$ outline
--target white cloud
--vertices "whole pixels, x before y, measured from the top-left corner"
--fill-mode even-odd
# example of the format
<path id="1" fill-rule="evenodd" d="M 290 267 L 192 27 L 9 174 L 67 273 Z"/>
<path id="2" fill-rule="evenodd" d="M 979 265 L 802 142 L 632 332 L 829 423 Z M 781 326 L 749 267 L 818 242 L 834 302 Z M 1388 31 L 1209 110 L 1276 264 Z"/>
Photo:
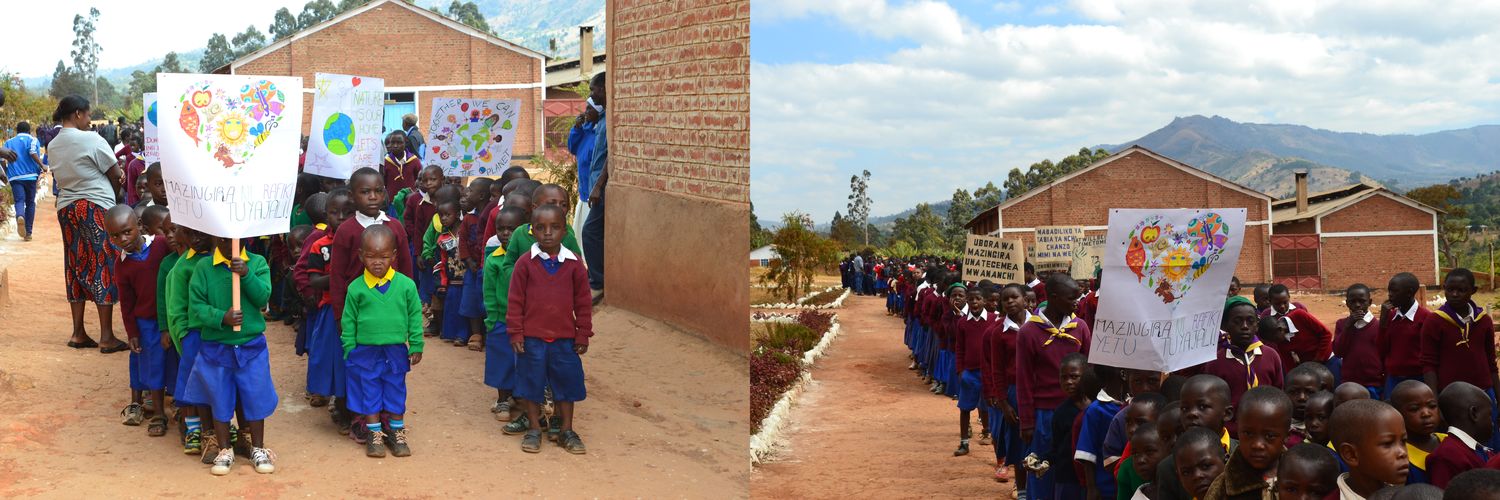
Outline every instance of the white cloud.
<path id="1" fill-rule="evenodd" d="M 1216 114 L 1240 121 L 1294 123 L 1335 130 L 1377 133 L 1416 133 L 1500 120 L 1500 59 L 1500 40 L 1489 28 L 1500 23 L 1500 2 L 1426 4 L 1390 1 L 1270 2 L 1163 0 L 1074 0 L 1066 7 L 1089 21 L 1085 24 L 1028 26 L 977 26 L 943 3 L 832 2 L 755 2 L 770 17 L 831 16 L 858 33 L 911 38 L 918 45 L 854 64 L 752 64 L 752 196 L 762 217 L 800 207 L 822 221 L 844 205 L 848 176 L 866 167 L 874 173 L 875 214 L 893 213 L 920 202 L 947 199 L 953 190 L 1002 181 L 1007 170 L 1047 158 L 1057 159 L 1083 146 L 1131 140 L 1168 123 L 1175 115 Z"/>

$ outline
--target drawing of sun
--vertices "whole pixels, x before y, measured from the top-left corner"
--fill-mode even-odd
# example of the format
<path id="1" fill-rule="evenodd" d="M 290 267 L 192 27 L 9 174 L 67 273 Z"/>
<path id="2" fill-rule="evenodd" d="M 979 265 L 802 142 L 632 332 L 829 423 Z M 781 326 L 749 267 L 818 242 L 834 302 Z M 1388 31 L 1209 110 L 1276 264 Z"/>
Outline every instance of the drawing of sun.
<path id="1" fill-rule="evenodd" d="M 1180 247 L 1176 247 L 1171 249 L 1167 254 L 1162 270 L 1164 279 L 1175 282 L 1180 280 L 1190 271 L 1191 259 L 1189 252 L 1185 249 Z"/>
<path id="2" fill-rule="evenodd" d="M 244 117 L 239 111 L 233 111 L 225 115 L 218 123 L 218 131 L 223 144 L 233 147 L 242 144 L 248 137 L 248 128 Z"/>

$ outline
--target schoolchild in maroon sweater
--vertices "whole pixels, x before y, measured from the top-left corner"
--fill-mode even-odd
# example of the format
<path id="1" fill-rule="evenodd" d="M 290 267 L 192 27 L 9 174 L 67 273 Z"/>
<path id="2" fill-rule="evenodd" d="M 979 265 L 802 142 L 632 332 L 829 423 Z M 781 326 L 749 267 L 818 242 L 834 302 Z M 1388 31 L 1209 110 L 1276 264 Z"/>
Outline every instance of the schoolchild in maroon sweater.
<path id="1" fill-rule="evenodd" d="M 966 289 L 961 282 L 956 282 L 944 288 L 945 296 L 940 304 L 935 331 L 938 359 L 936 377 L 939 382 L 936 393 L 956 397 L 958 388 L 957 360 L 953 352 L 953 339 L 956 335 L 960 311 L 965 307 Z"/>
<path id="2" fill-rule="evenodd" d="M 1444 420 L 1449 425 L 1449 434 L 1427 458 L 1427 469 L 1432 485 L 1445 489 L 1453 477 L 1469 470 L 1481 468 L 1494 456 L 1494 451 L 1484 446 L 1493 436 L 1493 422 L 1491 414 L 1491 400 L 1485 392 L 1475 385 L 1463 382 L 1457 382 L 1445 388 L 1440 394 L 1438 404 Z"/>
<path id="3" fill-rule="evenodd" d="M 1031 315 L 1026 305 L 1025 292 L 1028 288 L 1019 284 L 1010 284 L 988 294 L 987 304 L 993 300 L 999 308 L 998 324 L 992 328 L 989 343 L 990 375 L 992 391 L 988 396 L 991 407 L 991 424 L 997 461 L 997 477 L 1003 478 L 1019 477 L 1017 489 L 1024 489 L 1025 474 L 1015 475 L 1012 467 L 1019 467 L 1026 444 L 1021 441 L 1016 396 L 1016 344 L 1021 326 L 1027 323 Z"/>
<path id="4" fill-rule="evenodd" d="M 1025 262 L 1023 267 L 1026 286 L 1034 292 L 1036 298 L 1034 304 L 1039 304 L 1047 301 L 1048 294 L 1045 284 L 1036 273 L 1034 265 L 1029 262 Z"/>
<path id="5" fill-rule="evenodd" d="M 1255 306 L 1249 299 L 1236 295 L 1228 299 L 1220 328 L 1227 334 L 1228 342 L 1220 345 L 1216 358 L 1202 365 L 1201 373 L 1217 376 L 1229 384 L 1231 404 L 1238 405 L 1240 397 L 1251 388 L 1266 385 L 1283 388 L 1283 366 L 1279 355 L 1274 348 L 1264 345 L 1256 336 L 1262 321 L 1258 316 Z M 1274 320 L 1265 322 L 1274 327 Z"/>
<path id="6" fill-rule="evenodd" d="M 992 318 L 999 316 L 986 310 L 983 293 L 979 285 L 965 291 L 965 306 L 957 315 L 953 343 L 956 362 L 958 402 L 960 417 L 960 446 L 955 452 L 955 456 L 967 455 L 969 451 L 968 446 L 971 435 L 970 422 L 970 412 L 979 408 L 983 435 L 988 436 L 989 426 L 986 420 L 987 412 L 980 408 L 983 398 L 983 369 L 985 362 L 985 335 L 992 325 Z"/>
<path id="7" fill-rule="evenodd" d="M 512 181 L 523 179 L 530 179 L 528 174 L 523 167 L 509 167 L 491 186 L 492 202 L 487 210 L 484 223 L 485 233 L 482 240 L 486 242 L 495 235 L 493 220 L 504 205 L 505 196 L 511 191 L 518 188 L 520 184 L 506 189 Z"/>
<path id="8" fill-rule="evenodd" d="M 584 374 L 580 356 L 587 352 L 592 334 L 591 309 L 592 300 L 584 267 L 576 255 L 562 247 L 561 242 L 566 230 L 566 209 L 553 205 L 544 205 L 534 209 L 531 224 L 532 234 L 538 239 L 529 252 L 517 260 L 509 286 L 509 303 L 506 320 L 510 341 L 517 357 L 515 396 L 523 400 L 529 427 L 522 439 L 522 450 L 533 454 L 540 451 L 540 405 L 544 398 L 543 389 L 550 386 L 557 411 L 562 420 L 557 442 L 570 453 L 582 454 L 587 451 L 573 427 L 575 402 L 585 400 Z"/>
<path id="9" fill-rule="evenodd" d="M 1464 268 L 1458 268 L 1449 272 L 1444 281 L 1444 290 L 1447 300 L 1445 304 L 1428 316 L 1422 327 L 1421 357 L 1426 383 L 1441 394 L 1448 385 L 1457 382 L 1468 382 L 1492 395 L 1496 386 L 1497 368 L 1495 356 L 1493 324 L 1487 312 L 1470 299 L 1476 290 L 1472 272 Z"/>
<path id="10" fill-rule="evenodd" d="M 350 179 L 351 199 L 355 206 L 355 214 L 338 228 L 331 250 L 329 275 L 331 280 L 330 293 L 336 319 L 341 319 L 348 285 L 365 270 L 358 256 L 364 228 L 376 224 L 384 224 L 391 228 L 397 238 L 397 248 L 407 247 L 405 232 L 400 222 L 391 219 L 384 211 L 388 198 L 379 172 L 369 166 L 355 170 Z M 411 255 L 398 251 L 395 270 L 411 278 L 413 269 Z"/>
<path id="11" fill-rule="evenodd" d="M 1064 273 L 1055 273 L 1047 280 L 1048 304 L 1041 314 L 1032 316 L 1019 330 L 1016 349 L 1017 398 L 1019 405 L 1019 417 L 1024 441 L 1030 441 L 1035 428 L 1051 425 L 1051 413 L 1067 398 L 1060 386 L 1058 377 L 1061 359 L 1068 354 L 1077 352 L 1088 355 L 1092 335 L 1088 327 L 1073 314 L 1081 294 L 1079 287 L 1073 279 Z M 1044 450 L 1051 443 L 1032 443 Z"/>
<path id="12" fill-rule="evenodd" d="M 389 202 L 400 190 L 414 188 L 418 174 L 421 168 L 420 159 L 407 150 L 405 133 L 398 131 L 393 131 L 386 136 L 384 141 L 387 152 L 382 161 L 381 168 L 381 173 Z"/>
<path id="13" fill-rule="evenodd" d="M 1286 357 L 1290 357 L 1296 364 L 1307 361 L 1323 362 L 1329 358 L 1332 352 L 1333 333 L 1307 310 L 1290 302 L 1289 291 L 1285 285 L 1278 284 L 1272 286 L 1269 291 L 1269 298 L 1272 305 L 1273 315 L 1281 319 L 1286 326 L 1288 341 L 1274 346 Z"/>
<path id="14" fill-rule="evenodd" d="M 1421 329 L 1431 312 L 1415 299 L 1421 284 L 1414 274 L 1403 272 L 1392 277 L 1387 285 L 1388 300 L 1381 305 L 1377 337 L 1377 353 L 1382 361 L 1386 379 L 1383 394 L 1390 394 L 1396 384 L 1406 380 L 1423 380 L 1423 366 L 1421 360 Z"/>
<path id="15" fill-rule="evenodd" d="M 1342 359 L 1342 380 L 1357 383 L 1372 391 L 1372 397 L 1379 398 L 1385 382 L 1383 370 L 1383 362 L 1378 351 L 1377 340 L 1379 329 L 1379 319 L 1368 310 L 1371 304 L 1370 291 L 1367 285 L 1357 283 L 1347 288 L 1345 302 L 1350 312 L 1349 316 L 1338 320 L 1335 327 L 1334 354 Z"/>
<path id="16" fill-rule="evenodd" d="M 134 210 L 128 205 L 120 204 L 108 210 L 105 216 L 105 228 L 111 243 L 120 250 L 120 260 L 116 263 L 115 270 L 121 310 L 131 352 L 129 362 L 129 378 L 132 402 L 123 412 L 125 425 L 139 425 L 144 419 L 141 391 L 150 391 L 153 416 L 148 426 L 148 435 L 163 436 L 167 428 L 164 410 L 164 393 L 167 363 L 167 349 L 162 344 L 161 328 L 157 320 L 157 278 L 160 264 L 169 251 L 167 238 L 151 234 L 146 234 Z"/>
<path id="17" fill-rule="evenodd" d="M 414 243 L 408 250 L 414 255 L 419 255 L 421 251 L 421 242 L 436 213 L 436 200 L 432 196 L 443 183 L 443 171 L 438 165 L 428 165 L 420 170 L 417 179 L 416 188 L 405 200 L 405 206 L 402 216 L 403 225 L 408 241 Z"/>

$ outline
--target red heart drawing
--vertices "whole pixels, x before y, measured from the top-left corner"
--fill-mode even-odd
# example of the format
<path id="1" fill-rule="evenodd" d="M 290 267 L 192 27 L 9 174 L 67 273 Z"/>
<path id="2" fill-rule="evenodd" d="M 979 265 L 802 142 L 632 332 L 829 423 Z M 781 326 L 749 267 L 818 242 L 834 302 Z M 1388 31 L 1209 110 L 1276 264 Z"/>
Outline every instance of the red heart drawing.
<path id="1" fill-rule="evenodd" d="M 439 152 L 441 148 L 438 146 L 433 146 L 432 149 L 434 153 L 435 153 Z"/>
<path id="2" fill-rule="evenodd" d="M 359 86 L 361 82 L 361 78 L 356 76 L 352 78 L 352 82 L 353 86 Z"/>

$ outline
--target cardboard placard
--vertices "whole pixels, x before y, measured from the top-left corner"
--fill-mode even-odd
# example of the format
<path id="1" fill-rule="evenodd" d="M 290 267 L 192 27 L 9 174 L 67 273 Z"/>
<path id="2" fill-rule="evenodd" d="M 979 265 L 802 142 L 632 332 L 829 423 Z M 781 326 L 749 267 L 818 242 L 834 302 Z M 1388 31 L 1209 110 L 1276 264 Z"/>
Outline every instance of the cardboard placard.
<path id="1" fill-rule="evenodd" d="M 1018 239 L 1007 239 L 985 235 L 968 234 L 964 252 L 962 269 L 964 281 L 977 282 L 986 279 L 1000 284 L 1022 282 L 1024 278 L 1023 266 L 1024 244 Z"/>
<path id="2" fill-rule="evenodd" d="M 334 179 L 348 179 L 355 169 L 365 167 L 380 168 L 385 151 L 382 132 L 384 115 L 384 81 L 379 78 L 323 73 L 315 73 L 312 116 L 304 172 Z"/>
<path id="3" fill-rule="evenodd" d="M 1102 270 L 1100 262 L 1106 235 L 1098 234 L 1099 235 L 1083 236 L 1074 241 L 1073 250 L 1073 258 L 1071 266 L 1071 275 L 1075 280 L 1088 279 L 1094 279 L 1096 271 Z"/>

